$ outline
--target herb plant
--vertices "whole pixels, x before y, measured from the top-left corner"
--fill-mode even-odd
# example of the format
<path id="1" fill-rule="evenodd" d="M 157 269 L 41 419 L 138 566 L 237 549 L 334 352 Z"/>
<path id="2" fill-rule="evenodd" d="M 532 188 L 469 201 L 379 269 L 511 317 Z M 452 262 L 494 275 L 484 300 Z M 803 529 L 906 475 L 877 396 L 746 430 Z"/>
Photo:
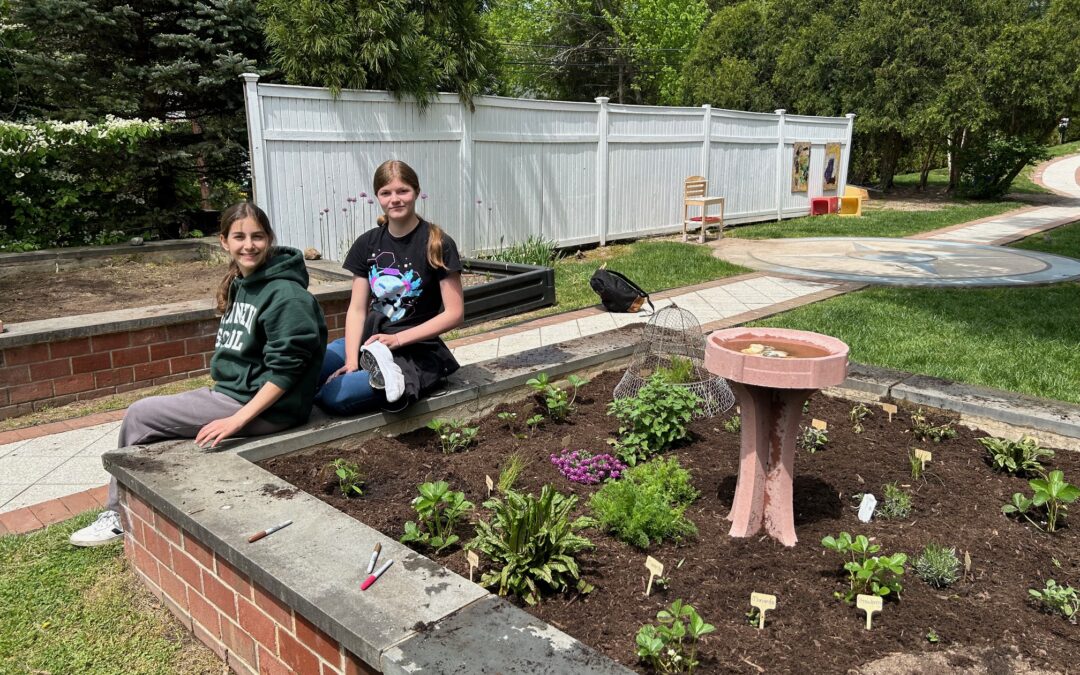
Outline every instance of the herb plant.
<path id="1" fill-rule="evenodd" d="M 961 563 L 955 552 L 955 548 L 947 548 L 930 542 L 914 560 L 913 567 L 915 574 L 921 579 L 935 588 L 945 588 L 956 582 L 960 577 Z"/>
<path id="2" fill-rule="evenodd" d="M 589 540 L 577 534 L 577 530 L 594 525 L 592 518 L 580 517 L 571 522 L 569 515 L 577 504 L 577 497 L 564 495 L 544 485 L 540 497 L 508 491 L 505 502 L 495 497 L 482 504 L 493 512 L 491 522 L 480 520 L 477 524 L 477 535 L 466 547 L 485 553 L 495 567 L 482 575 L 481 584 L 487 587 L 497 587 L 499 595 L 516 595 L 532 606 L 538 603 L 545 588 L 559 593 L 572 587 L 583 593 L 589 593 L 593 587 L 581 578 L 575 554 L 594 547 Z"/>
<path id="3" fill-rule="evenodd" d="M 693 607 L 680 599 L 673 602 L 671 606 L 657 613 L 658 625 L 648 624 L 641 627 L 636 635 L 637 655 L 657 673 L 688 673 L 693 671 L 699 663 L 696 657 L 699 642 L 703 636 L 715 631 L 715 627 L 703 620 Z"/>
<path id="4" fill-rule="evenodd" d="M 670 384 L 686 384 L 693 381 L 695 374 L 695 369 L 692 359 L 677 356 L 673 356 L 670 361 L 669 365 L 665 367 L 658 367 L 654 374 Z"/>
<path id="5" fill-rule="evenodd" d="M 617 399 L 608 405 L 608 414 L 616 417 L 620 421 L 619 438 L 614 443 L 620 459 L 631 466 L 669 448 L 673 443 L 687 437 L 689 431 L 688 427 L 699 401 L 698 396 L 684 387 L 672 386 L 654 374 L 645 385 L 632 397 Z"/>
<path id="6" fill-rule="evenodd" d="M 828 441 L 828 437 L 827 430 L 810 427 L 803 427 L 797 442 L 800 448 L 813 454 L 826 448 Z"/>
<path id="7" fill-rule="evenodd" d="M 419 522 L 408 521 L 405 525 L 405 534 L 400 538 L 402 543 L 417 542 L 432 547 L 437 553 L 459 541 L 459 536 L 453 532 L 461 517 L 473 508 L 473 504 L 465 499 L 463 492 L 451 491 L 446 481 L 424 483 L 418 486 L 419 496 L 413 499 L 412 506 L 416 511 Z"/>
<path id="8" fill-rule="evenodd" d="M 881 518 L 888 519 L 895 519 L 904 518 L 910 515 L 912 507 L 912 499 L 911 495 L 903 490 L 897 483 L 893 482 L 882 486 L 883 494 L 882 503 L 877 507 L 877 512 Z"/>
<path id="9" fill-rule="evenodd" d="M 924 466 L 922 461 L 916 454 L 915 449 L 911 449 L 908 454 L 908 458 L 912 480 L 916 480 L 920 479 L 924 470 Z"/>
<path id="10" fill-rule="evenodd" d="M 599 484 L 609 479 L 618 479 L 626 469 L 626 465 L 608 453 L 594 455 L 585 450 L 576 450 L 564 449 L 558 454 L 551 454 L 550 459 L 563 476 L 574 482 L 589 485 Z"/>
<path id="11" fill-rule="evenodd" d="M 1044 470 L 1040 460 L 1054 457 L 1053 450 L 1041 448 L 1037 440 L 1032 437 L 1024 437 L 1017 441 L 993 437 L 986 437 L 978 439 L 987 451 L 989 460 L 995 469 L 1018 475 L 1028 475 L 1041 474 Z"/>
<path id="12" fill-rule="evenodd" d="M 1035 526 L 1042 526 L 1027 514 L 1034 508 L 1045 510 L 1046 517 L 1046 531 L 1052 533 L 1056 531 L 1059 518 L 1063 517 L 1063 512 L 1067 509 L 1067 505 L 1077 500 L 1080 495 L 1080 488 L 1065 481 L 1063 471 L 1056 470 L 1051 472 L 1044 478 L 1030 480 L 1029 485 L 1033 491 L 1033 496 L 1029 499 L 1021 493 L 1014 493 L 1011 502 L 1002 506 L 1002 512 L 1007 515 L 1022 515 Z"/>
<path id="13" fill-rule="evenodd" d="M 731 433 L 740 433 L 741 429 L 741 416 L 737 414 L 725 420 L 722 424 L 724 430 Z"/>
<path id="14" fill-rule="evenodd" d="M 860 535 L 853 538 L 848 532 L 841 532 L 838 537 L 826 536 L 822 541 L 823 546 L 848 558 L 843 567 L 848 572 L 849 590 L 846 594 L 837 593 L 836 597 L 841 597 L 848 603 L 852 602 L 858 594 L 878 595 L 883 597 L 894 594 L 898 597 L 902 587 L 898 578 L 903 575 L 907 558 L 906 554 L 898 553 L 888 556 L 873 556 L 881 549 L 880 545 L 870 543 L 867 537 Z"/>
<path id="15" fill-rule="evenodd" d="M 574 409 L 574 404 L 578 391 L 587 381 L 575 375 L 570 375 L 567 379 L 570 386 L 570 390 L 563 389 L 550 382 L 546 373 L 540 373 L 534 378 L 527 379 L 526 384 L 534 389 L 543 399 L 547 416 L 554 421 L 564 421 Z"/>
<path id="16" fill-rule="evenodd" d="M 1073 624 L 1077 623 L 1080 616 L 1080 596 L 1075 589 L 1067 585 L 1058 585 L 1052 578 L 1046 581 L 1044 590 L 1029 589 L 1029 594 L 1040 602 L 1046 611 L 1062 615 Z"/>
<path id="17" fill-rule="evenodd" d="M 464 450 L 475 441 L 478 431 L 478 427 L 469 427 L 464 420 L 437 418 L 428 423 L 427 427 L 436 433 L 442 450 L 446 454 L 451 454 Z"/>
<path id="18" fill-rule="evenodd" d="M 514 485 L 528 463 L 524 456 L 516 452 L 509 456 L 500 473 L 497 484 L 497 488 L 499 492 L 504 494 L 513 489 Z"/>
<path id="19" fill-rule="evenodd" d="M 865 404 L 859 403 L 851 408 L 849 415 L 849 420 L 851 421 L 853 433 L 860 434 L 864 431 L 864 427 L 862 421 L 871 415 L 871 410 Z"/>
<path id="20" fill-rule="evenodd" d="M 912 432 L 915 438 L 921 441 L 925 441 L 929 440 L 938 443 L 942 441 L 956 437 L 957 431 L 953 428 L 952 423 L 947 422 L 941 425 L 934 425 L 930 422 L 921 408 L 911 414 Z"/>
<path id="21" fill-rule="evenodd" d="M 363 487 L 364 481 L 358 465 L 343 458 L 338 458 L 329 464 L 328 468 L 332 469 L 337 477 L 339 490 L 344 498 L 349 498 L 353 496 L 363 496 Z"/>
<path id="22" fill-rule="evenodd" d="M 675 457 L 664 461 L 656 459 L 627 470 L 619 481 L 608 482 L 591 496 L 589 506 L 600 525 L 620 540 L 643 549 L 667 539 L 678 541 L 697 534 L 697 527 L 684 516 L 684 511 L 700 494 L 692 485 L 690 473 L 681 467 Z"/>

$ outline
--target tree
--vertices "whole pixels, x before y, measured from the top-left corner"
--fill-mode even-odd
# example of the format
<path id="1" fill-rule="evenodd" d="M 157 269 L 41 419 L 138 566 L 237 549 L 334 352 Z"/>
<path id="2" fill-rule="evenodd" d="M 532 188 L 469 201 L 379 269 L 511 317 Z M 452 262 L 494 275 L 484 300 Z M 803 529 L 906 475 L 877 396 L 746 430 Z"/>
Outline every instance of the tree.
<path id="1" fill-rule="evenodd" d="M 266 18 L 266 37 L 273 60 L 290 83 L 328 87 L 336 93 L 345 88 L 386 89 L 400 96 L 410 95 L 423 106 L 441 89 L 454 90 L 465 103 L 493 87 L 497 52 L 480 19 L 477 3 L 469 0 L 261 0 L 259 10 Z"/>

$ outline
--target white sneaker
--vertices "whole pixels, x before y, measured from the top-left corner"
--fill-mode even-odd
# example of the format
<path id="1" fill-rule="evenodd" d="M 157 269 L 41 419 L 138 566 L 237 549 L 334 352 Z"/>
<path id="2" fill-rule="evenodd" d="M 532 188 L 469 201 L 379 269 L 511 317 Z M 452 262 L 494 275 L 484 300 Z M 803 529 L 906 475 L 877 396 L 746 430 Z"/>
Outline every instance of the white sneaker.
<path id="1" fill-rule="evenodd" d="M 88 547 L 93 547 L 107 544 L 122 538 L 124 534 L 119 514 L 115 511 L 107 510 L 101 513 L 93 523 L 75 532 L 70 536 L 69 541 L 73 546 Z"/>
<path id="2" fill-rule="evenodd" d="M 404 379 L 401 369 L 394 361 L 391 352 L 387 346 L 379 342 L 375 342 L 361 347 L 360 364 L 369 374 L 369 381 L 372 387 L 378 389 L 384 389 L 387 401 L 392 403 L 400 399 L 404 392 Z"/>

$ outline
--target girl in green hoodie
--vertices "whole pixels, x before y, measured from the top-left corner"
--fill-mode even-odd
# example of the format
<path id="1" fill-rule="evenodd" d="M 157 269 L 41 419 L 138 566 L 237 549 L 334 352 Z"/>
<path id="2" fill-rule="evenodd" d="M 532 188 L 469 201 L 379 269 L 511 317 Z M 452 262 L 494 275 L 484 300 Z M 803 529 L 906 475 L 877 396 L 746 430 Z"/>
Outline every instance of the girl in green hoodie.
<path id="1" fill-rule="evenodd" d="M 310 415 L 328 333 L 320 306 L 307 290 L 308 276 L 302 253 L 295 249 L 274 246 L 274 233 L 264 212 L 251 202 L 233 205 L 222 214 L 219 242 L 230 258 L 230 267 L 218 291 L 218 311 L 222 314 L 210 370 L 215 386 L 174 395 L 145 398 L 129 406 L 120 430 L 119 448 L 175 438 L 193 438 L 200 447 L 214 447 L 229 437 L 270 434 L 305 422 Z M 122 537 L 116 479 L 111 480 L 107 507 L 95 523 L 72 534 L 70 541 L 77 546 L 98 546 Z"/>

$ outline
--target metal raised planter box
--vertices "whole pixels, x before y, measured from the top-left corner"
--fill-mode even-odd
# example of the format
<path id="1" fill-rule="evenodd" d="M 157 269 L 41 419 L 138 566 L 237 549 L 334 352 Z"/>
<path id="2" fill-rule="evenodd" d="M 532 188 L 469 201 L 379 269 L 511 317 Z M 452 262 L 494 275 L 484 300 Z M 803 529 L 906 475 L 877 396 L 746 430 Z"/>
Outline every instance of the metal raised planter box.
<path id="1" fill-rule="evenodd" d="M 498 277 L 494 280 L 464 289 L 465 315 L 465 325 L 471 325 L 552 305 L 556 302 L 554 269 L 550 267 L 508 263 L 490 260 L 464 259 L 463 264 L 465 273 L 488 274 Z"/>

